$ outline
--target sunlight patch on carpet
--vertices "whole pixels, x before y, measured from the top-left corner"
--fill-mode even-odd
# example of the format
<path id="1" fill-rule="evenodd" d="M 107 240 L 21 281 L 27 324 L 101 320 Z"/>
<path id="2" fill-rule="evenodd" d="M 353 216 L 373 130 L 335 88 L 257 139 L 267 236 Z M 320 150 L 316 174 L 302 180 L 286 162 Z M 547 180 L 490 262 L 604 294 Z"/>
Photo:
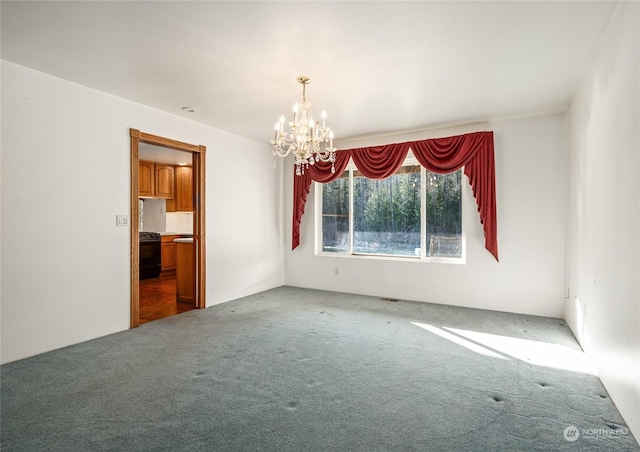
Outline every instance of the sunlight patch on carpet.
<path id="1" fill-rule="evenodd" d="M 508 359 L 513 358 L 534 365 L 593 375 L 597 375 L 594 367 L 582 350 L 556 344 L 493 334 L 447 327 L 441 327 L 415 322 L 410 323 L 428 331 L 476 353 L 493 358 Z"/>
<path id="2" fill-rule="evenodd" d="M 541 366 L 593 375 L 597 375 L 595 370 L 587 357 L 582 350 L 556 344 L 512 337 L 445 327 L 447 331 L 457 334 L 475 342 L 482 344 L 517 359 L 534 365 Z"/>
<path id="3" fill-rule="evenodd" d="M 415 322 L 411 322 L 412 324 L 424 329 L 443 338 L 484 356 L 507 360 L 510 359 L 492 351 L 485 347 L 443 330 L 443 329 L 428 324 L 424 324 Z"/>

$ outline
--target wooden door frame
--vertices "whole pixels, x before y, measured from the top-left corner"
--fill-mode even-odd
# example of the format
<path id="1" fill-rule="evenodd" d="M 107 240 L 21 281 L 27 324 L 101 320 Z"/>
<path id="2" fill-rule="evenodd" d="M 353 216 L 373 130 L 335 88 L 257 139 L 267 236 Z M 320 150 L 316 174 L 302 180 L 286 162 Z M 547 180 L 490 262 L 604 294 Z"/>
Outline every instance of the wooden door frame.
<path id="1" fill-rule="evenodd" d="M 131 243 L 131 329 L 139 326 L 139 231 L 138 186 L 139 143 L 141 142 L 191 153 L 193 160 L 193 188 L 194 210 L 193 230 L 194 246 L 195 304 L 196 308 L 201 309 L 206 307 L 205 290 L 206 286 L 205 207 L 205 161 L 206 147 L 201 145 L 194 145 L 147 133 L 131 128 L 130 133 L 131 161 L 131 213 L 130 217 Z"/>

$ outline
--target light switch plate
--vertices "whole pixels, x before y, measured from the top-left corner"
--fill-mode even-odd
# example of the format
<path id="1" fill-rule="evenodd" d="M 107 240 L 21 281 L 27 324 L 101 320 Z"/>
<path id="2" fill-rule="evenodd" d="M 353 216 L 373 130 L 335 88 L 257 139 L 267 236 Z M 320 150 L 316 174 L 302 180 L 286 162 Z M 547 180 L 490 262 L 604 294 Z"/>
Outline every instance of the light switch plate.
<path id="1" fill-rule="evenodd" d="M 121 227 L 125 227 L 129 225 L 129 220 L 127 215 L 116 215 L 116 226 Z"/>

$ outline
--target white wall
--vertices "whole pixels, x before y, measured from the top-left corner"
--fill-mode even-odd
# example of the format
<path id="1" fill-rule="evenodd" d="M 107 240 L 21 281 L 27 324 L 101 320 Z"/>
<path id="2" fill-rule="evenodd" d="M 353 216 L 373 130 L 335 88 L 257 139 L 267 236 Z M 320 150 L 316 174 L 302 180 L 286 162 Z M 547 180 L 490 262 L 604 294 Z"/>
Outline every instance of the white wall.
<path id="1" fill-rule="evenodd" d="M 284 281 L 280 204 L 281 172 L 274 169 L 268 145 L 256 142 L 7 62 L 2 61 L 2 79 L 1 268 L 1 359 L 3 363 L 130 328 L 130 250 L 129 229 L 115 226 L 115 214 L 130 214 L 130 166 L 129 127 L 146 132 L 207 147 L 207 275 L 207 306 L 282 285 Z"/>
<path id="2" fill-rule="evenodd" d="M 154 199 L 148 198 L 143 200 L 143 206 L 141 211 L 142 225 L 141 231 L 154 232 L 163 232 L 167 231 L 166 226 L 167 226 L 166 199 Z"/>
<path id="3" fill-rule="evenodd" d="M 484 248 L 484 238 L 475 203 L 469 189 L 468 202 L 463 204 L 463 222 L 467 237 L 467 257 L 465 265 L 394 261 L 374 258 L 368 259 L 314 255 L 314 191 L 312 185 L 301 227 L 301 244 L 296 250 L 290 251 L 291 235 L 292 173 L 287 170 L 285 179 L 286 201 L 284 205 L 287 221 L 286 284 L 295 286 L 353 293 L 555 317 L 563 317 L 564 259 L 564 160 L 565 142 L 562 115 L 549 115 L 524 119 L 494 122 L 474 126 L 378 139 L 377 144 L 452 135 L 481 130 L 493 130 L 495 143 L 498 225 L 499 263 Z M 374 143 L 368 142 L 340 144 L 343 149 Z M 339 275 L 334 274 L 334 267 L 339 267 Z"/>
<path id="4" fill-rule="evenodd" d="M 606 31 L 567 113 L 569 155 L 568 159 L 567 262 L 567 277 L 570 293 L 566 308 L 566 319 L 585 350 L 594 360 L 602 381 L 636 438 L 640 438 L 640 186 L 638 179 L 640 172 L 640 4 L 636 2 L 621 2 Z"/>

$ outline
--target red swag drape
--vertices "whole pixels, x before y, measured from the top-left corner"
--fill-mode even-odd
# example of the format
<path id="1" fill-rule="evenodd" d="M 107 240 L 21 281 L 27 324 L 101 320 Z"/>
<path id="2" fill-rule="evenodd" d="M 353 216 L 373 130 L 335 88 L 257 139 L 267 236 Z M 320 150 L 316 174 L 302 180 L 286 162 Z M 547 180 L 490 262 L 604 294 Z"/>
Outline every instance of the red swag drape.
<path id="1" fill-rule="evenodd" d="M 331 164 L 326 162 L 318 162 L 308 168 L 302 176 L 294 176 L 293 224 L 292 233 L 292 250 L 300 245 L 300 225 L 312 180 L 323 183 L 331 182 L 342 175 L 350 159 L 364 176 L 374 179 L 383 179 L 394 174 L 404 161 L 410 148 L 420 164 L 430 171 L 438 173 L 449 173 L 465 167 L 464 172 L 468 179 L 473 191 L 484 232 L 486 249 L 498 260 L 494 149 L 493 132 L 477 132 L 457 136 L 346 150 L 341 150 L 336 153 L 335 172 L 331 173 Z"/>

